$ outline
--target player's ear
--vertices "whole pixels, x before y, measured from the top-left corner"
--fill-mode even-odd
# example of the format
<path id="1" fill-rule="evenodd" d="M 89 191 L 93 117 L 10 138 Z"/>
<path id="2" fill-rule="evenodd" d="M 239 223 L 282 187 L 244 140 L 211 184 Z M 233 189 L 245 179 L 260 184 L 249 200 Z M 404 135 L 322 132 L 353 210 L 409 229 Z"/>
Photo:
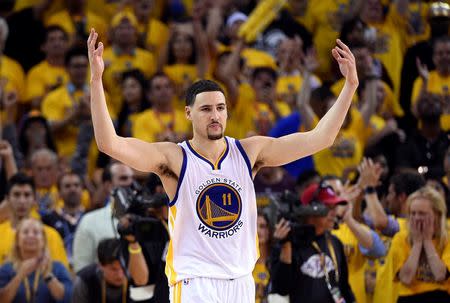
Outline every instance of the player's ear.
<path id="1" fill-rule="evenodd" d="M 188 120 L 192 120 L 191 117 L 191 107 L 189 106 L 185 106 L 185 113 L 186 117 Z"/>

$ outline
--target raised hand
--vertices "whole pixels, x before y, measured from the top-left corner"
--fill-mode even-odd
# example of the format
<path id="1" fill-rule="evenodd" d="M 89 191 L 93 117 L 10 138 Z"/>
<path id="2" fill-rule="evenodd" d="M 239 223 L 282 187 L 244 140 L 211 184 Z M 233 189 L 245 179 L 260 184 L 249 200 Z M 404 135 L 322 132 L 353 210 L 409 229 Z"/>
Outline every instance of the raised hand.
<path id="1" fill-rule="evenodd" d="M 91 29 L 89 37 L 87 41 L 88 53 L 89 60 L 90 64 L 91 80 L 101 80 L 104 69 L 104 62 L 102 57 L 104 46 L 102 42 L 99 42 L 97 48 L 95 47 L 98 37 L 98 33 L 93 29 Z"/>
<path id="2" fill-rule="evenodd" d="M 422 244 L 424 239 L 423 238 L 423 230 L 424 220 L 415 218 L 411 218 L 410 221 L 410 232 L 413 243 Z"/>
<path id="3" fill-rule="evenodd" d="M 342 74 L 350 84 L 357 85 L 359 84 L 354 56 L 350 50 L 341 40 L 337 39 L 337 46 L 332 49 L 332 54 L 334 58 L 335 58 L 339 65 L 340 71 Z"/>
<path id="4" fill-rule="evenodd" d="M 13 151 L 11 145 L 8 141 L 4 140 L 0 140 L 0 158 L 4 158 L 13 157 Z"/>
<path id="5" fill-rule="evenodd" d="M 424 240 L 432 240 L 434 232 L 435 226 L 434 218 L 433 216 L 429 214 L 430 215 L 426 215 L 423 221 L 422 236 Z"/>
<path id="6" fill-rule="evenodd" d="M 358 166 L 358 170 L 360 175 L 358 181 L 358 185 L 362 188 L 369 187 L 367 186 L 375 187 L 379 185 L 379 182 L 382 171 L 382 167 L 379 165 L 375 163 L 373 163 L 372 159 L 368 158 L 364 158 L 360 165 Z"/>
<path id="7" fill-rule="evenodd" d="M 427 81 L 429 76 L 429 73 L 428 68 L 426 64 L 422 64 L 421 59 L 420 61 L 419 57 L 416 57 L 416 65 L 419 75 L 422 79 L 423 81 Z"/>
<path id="8" fill-rule="evenodd" d="M 274 239 L 280 241 L 285 239 L 289 233 L 291 229 L 289 221 L 288 221 L 283 218 L 275 225 L 275 228 L 273 236 Z"/>

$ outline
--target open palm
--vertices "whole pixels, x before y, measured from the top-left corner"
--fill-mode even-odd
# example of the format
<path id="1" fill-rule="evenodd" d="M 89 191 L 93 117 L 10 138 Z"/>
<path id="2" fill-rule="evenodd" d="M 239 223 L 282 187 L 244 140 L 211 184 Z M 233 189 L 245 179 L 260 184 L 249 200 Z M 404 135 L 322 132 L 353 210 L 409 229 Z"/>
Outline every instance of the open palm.
<path id="1" fill-rule="evenodd" d="M 104 62 L 102 57 L 104 46 L 102 42 L 99 42 L 97 48 L 95 47 L 98 37 L 98 33 L 92 28 L 89 37 L 87 41 L 88 51 L 88 55 L 90 64 L 91 78 L 94 79 L 101 79 L 104 68 Z"/>
<path id="2" fill-rule="evenodd" d="M 337 39 L 337 46 L 332 49 L 332 54 L 338 63 L 340 71 L 347 81 L 354 84 L 358 84 L 358 78 L 356 69 L 355 58 L 350 50 L 341 40 Z"/>

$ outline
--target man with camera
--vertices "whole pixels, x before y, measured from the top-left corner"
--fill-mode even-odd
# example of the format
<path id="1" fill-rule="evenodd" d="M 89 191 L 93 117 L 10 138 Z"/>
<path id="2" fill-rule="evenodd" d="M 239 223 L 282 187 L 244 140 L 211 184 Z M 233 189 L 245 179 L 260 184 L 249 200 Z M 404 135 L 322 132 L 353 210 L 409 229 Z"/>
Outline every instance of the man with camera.
<path id="1" fill-rule="evenodd" d="M 272 270 L 272 292 L 290 296 L 290 302 L 314 303 L 318 302 L 323 303 L 349 303 L 355 301 L 351 288 L 348 282 L 348 267 L 342 243 L 331 233 L 336 221 L 336 209 L 338 205 L 348 203 L 343 199 L 338 197 L 332 188 L 314 184 L 305 190 L 300 199 L 301 205 L 294 210 L 294 216 L 301 217 L 301 223 L 290 222 L 283 219 L 277 224 L 274 237 L 280 241 L 280 248 L 274 251 Z"/>
<path id="2" fill-rule="evenodd" d="M 98 263 L 93 263 L 83 268 L 77 275 L 74 285 L 74 289 L 72 298 L 72 302 L 76 303 L 101 302 L 132 302 L 130 296 L 130 290 L 127 276 L 122 263 L 122 245 L 119 239 L 105 239 L 100 242 L 97 251 L 98 259 Z M 139 276 L 134 276 L 134 283 L 143 285 L 147 282 L 148 274 L 147 268 L 139 244 L 130 244 L 128 248 L 130 252 L 130 256 L 128 266 L 131 271 L 141 268 L 145 270 L 139 271 Z"/>
<path id="3" fill-rule="evenodd" d="M 119 222 L 117 230 L 121 238 L 122 243 L 133 245 L 137 244 L 142 252 L 146 262 L 148 274 L 148 280 L 147 285 L 135 290 L 139 293 L 138 298 L 140 302 L 144 301 L 150 303 L 156 302 L 161 303 L 168 302 L 169 295 L 169 291 L 167 278 L 164 272 L 165 266 L 165 259 L 169 237 L 167 222 L 167 207 L 168 199 L 165 193 L 155 193 L 156 183 L 160 182 L 159 178 L 153 178 L 150 176 L 145 188 L 136 183 L 128 187 L 120 187 L 113 191 L 113 215 L 118 218 Z M 123 250 L 123 258 L 128 259 L 132 251 Z"/>

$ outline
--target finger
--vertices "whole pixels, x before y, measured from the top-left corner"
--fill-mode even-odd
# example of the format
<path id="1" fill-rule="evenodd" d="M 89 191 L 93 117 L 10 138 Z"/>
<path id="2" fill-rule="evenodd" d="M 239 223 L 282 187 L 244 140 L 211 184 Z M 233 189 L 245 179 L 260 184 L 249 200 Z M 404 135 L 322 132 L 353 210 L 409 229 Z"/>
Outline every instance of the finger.
<path id="1" fill-rule="evenodd" d="M 347 45 L 343 43 L 340 39 L 337 39 L 337 44 L 344 50 L 346 55 L 345 56 L 352 60 L 356 60 L 355 59 L 353 54 Z"/>
<path id="2" fill-rule="evenodd" d="M 419 67 L 421 67 L 421 62 L 419 57 L 416 57 L 416 65 Z"/>
<path id="3" fill-rule="evenodd" d="M 347 53 L 343 49 L 339 47 L 335 47 L 335 48 L 339 53 L 342 57 L 346 57 Z"/>
<path id="4" fill-rule="evenodd" d="M 336 48 L 333 48 L 332 50 L 332 54 L 334 58 L 335 58 L 338 62 L 340 58 L 341 60 L 341 57 L 339 53 L 337 52 Z"/>

